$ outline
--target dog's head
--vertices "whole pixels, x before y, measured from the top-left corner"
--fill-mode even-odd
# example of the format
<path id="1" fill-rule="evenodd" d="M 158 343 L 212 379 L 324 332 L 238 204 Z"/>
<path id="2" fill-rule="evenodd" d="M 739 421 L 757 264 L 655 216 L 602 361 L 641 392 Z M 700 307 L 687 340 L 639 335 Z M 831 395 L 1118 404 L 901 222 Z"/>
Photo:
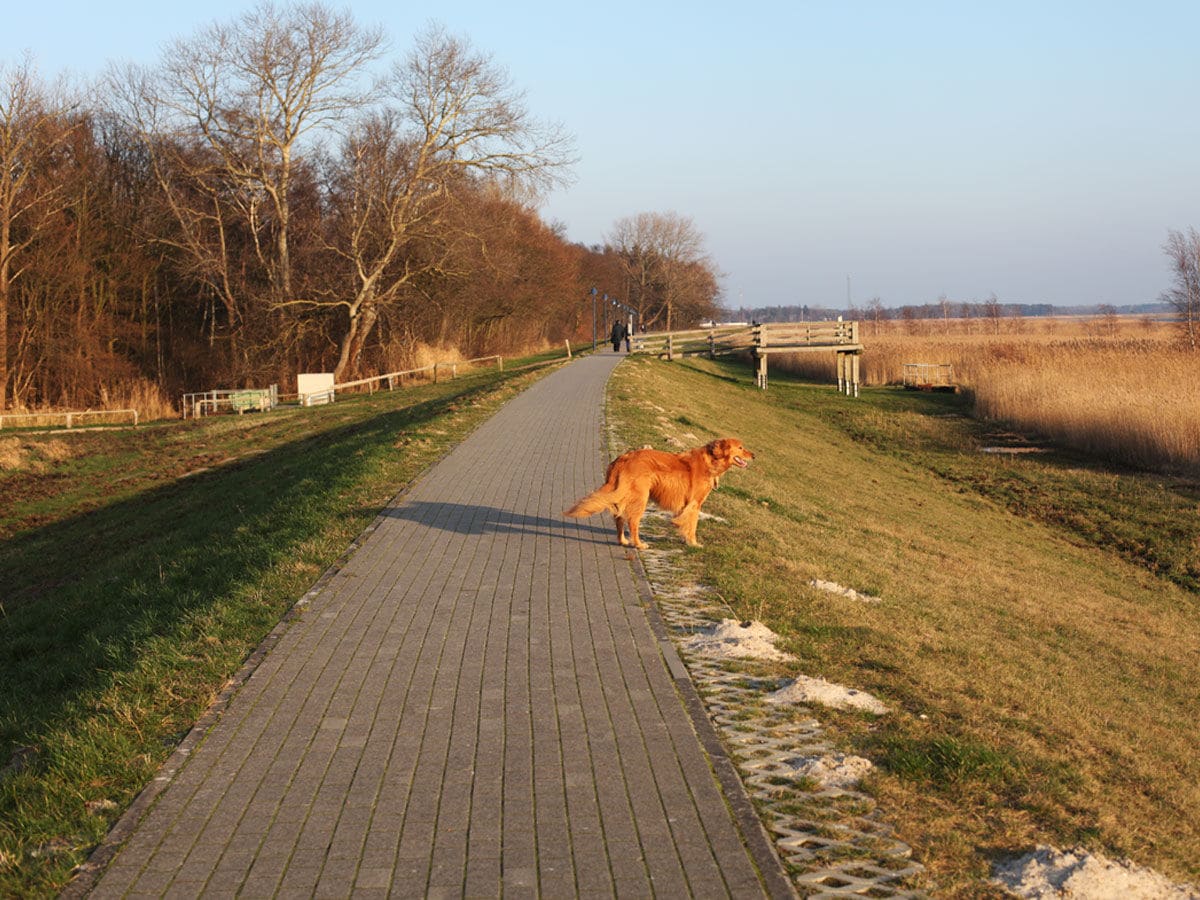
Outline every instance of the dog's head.
<path id="1" fill-rule="evenodd" d="M 716 468 L 721 472 L 728 470 L 732 465 L 744 469 L 754 457 L 754 453 L 744 446 L 741 441 L 735 438 L 722 438 L 710 442 L 705 449 L 714 462 Z"/>

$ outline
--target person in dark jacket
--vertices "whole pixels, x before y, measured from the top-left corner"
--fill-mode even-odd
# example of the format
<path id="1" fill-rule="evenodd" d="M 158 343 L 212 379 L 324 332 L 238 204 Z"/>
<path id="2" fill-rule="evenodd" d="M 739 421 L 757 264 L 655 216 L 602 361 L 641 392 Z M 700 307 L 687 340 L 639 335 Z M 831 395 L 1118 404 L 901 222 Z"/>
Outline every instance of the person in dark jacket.
<path id="1" fill-rule="evenodd" d="M 613 347 L 613 352 L 619 352 L 621 343 L 625 338 L 627 333 L 624 323 L 619 320 L 614 322 L 610 337 Z"/>

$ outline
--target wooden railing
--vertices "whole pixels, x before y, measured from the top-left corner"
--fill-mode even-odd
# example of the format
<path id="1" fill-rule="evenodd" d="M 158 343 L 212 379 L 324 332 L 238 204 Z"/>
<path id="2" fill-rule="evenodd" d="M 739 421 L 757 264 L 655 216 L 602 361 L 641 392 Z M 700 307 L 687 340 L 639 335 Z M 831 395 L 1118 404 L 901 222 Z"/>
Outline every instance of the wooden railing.
<path id="1" fill-rule="evenodd" d="M 841 320 L 804 323 L 773 323 L 721 326 L 683 331 L 648 333 L 636 335 L 631 340 L 631 352 L 653 354 L 672 359 L 678 356 L 707 355 L 713 357 L 735 353 L 750 353 L 757 361 L 756 381 L 761 388 L 766 388 L 767 356 L 772 353 L 792 353 L 810 351 L 834 351 L 837 355 L 837 370 L 839 389 L 857 396 L 859 387 L 858 356 L 864 351 L 859 338 L 859 322 Z"/>
<path id="2" fill-rule="evenodd" d="M 795 352 L 811 349 L 829 350 L 859 344 L 859 323 L 854 321 L 853 322 L 774 323 L 727 326 L 680 331 L 648 333 L 635 335 L 632 340 L 632 351 L 659 355 L 682 356 L 702 354 L 715 355 L 749 351 L 764 352 Z"/>
<path id="3" fill-rule="evenodd" d="M 357 387 L 367 387 L 370 393 L 382 388 L 385 382 L 390 390 L 403 383 L 403 378 L 431 372 L 434 383 L 438 382 L 441 370 L 449 369 L 451 378 L 457 377 L 458 365 L 472 367 L 479 363 L 494 361 L 499 370 L 503 372 L 503 358 L 497 354 L 458 362 L 436 362 L 428 366 L 389 373 L 334 385 L 332 390 L 346 390 Z"/>
<path id="4" fill-rule="evenodd" d="M 97 410 L 29 413 L 8 413 L 0 414 L 0 428 L 8 427 L 49 427 L 64 426 L 69 429 L 78 426 L 85 425 L 98 419 L 107 420 L 97 424 L 105 424 L 113 419 L 127 419 L 134 426 L 138 425 L 139 415 L 137 409 L 119 409 L 115 410 Z"/>

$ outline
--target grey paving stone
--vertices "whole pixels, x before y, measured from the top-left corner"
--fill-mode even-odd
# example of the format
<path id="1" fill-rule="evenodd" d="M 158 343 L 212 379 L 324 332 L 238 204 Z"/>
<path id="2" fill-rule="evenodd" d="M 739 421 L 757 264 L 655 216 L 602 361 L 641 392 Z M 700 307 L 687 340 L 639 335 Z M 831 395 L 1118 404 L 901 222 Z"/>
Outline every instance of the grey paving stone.
<path id="1" fill-rule="evenodd" d="M 604 354 L 576 360 L 515 398 L 385 509 L 354 554 L 289 623 L 100 879 L 95 896 L 221 894 L 448 896 L 750 896 L 764 891 L 648 621 L 630 552 L 615 545 L 610 520 L 565 520 L 560 511 L 603 479 L 603 390 L 617 357 Z"/>

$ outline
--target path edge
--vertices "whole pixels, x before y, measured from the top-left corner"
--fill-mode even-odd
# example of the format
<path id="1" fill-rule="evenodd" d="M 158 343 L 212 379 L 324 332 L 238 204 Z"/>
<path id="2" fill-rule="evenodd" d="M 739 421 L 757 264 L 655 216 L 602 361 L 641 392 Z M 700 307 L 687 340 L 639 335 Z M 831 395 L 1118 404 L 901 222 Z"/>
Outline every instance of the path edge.
<path id="1" fill-rule="evenodd" d="M 721 740 L 690 674 L 676 651 L 674 642 L 662 617 L 640 555 L 630 553 L 630 561 L 650 626 L 658 641 L 661 652 L 679 697 L 691 720 L 739 832 L 769 896 L 777 898 L 798 898 L 799 894 L 780 857 L 760 815 L 754 805 L 733 761 Z"/>
<path id="2" fill-rule="evenodd" d="M 799 893 L 789 875 L 732 759 L 720 738 L 688 669 L 679 656 L 661 613 L 640 555 L 635 549 L 627 554 L 644 611 L 677 694 L 691 721 L 738 831 L 768 895 L 774 898 L 799 898 Z M 601 444 L 608 457 L 612 456 L 608 410 L 608 392 L 606 384 L 601 427 Z"/>

